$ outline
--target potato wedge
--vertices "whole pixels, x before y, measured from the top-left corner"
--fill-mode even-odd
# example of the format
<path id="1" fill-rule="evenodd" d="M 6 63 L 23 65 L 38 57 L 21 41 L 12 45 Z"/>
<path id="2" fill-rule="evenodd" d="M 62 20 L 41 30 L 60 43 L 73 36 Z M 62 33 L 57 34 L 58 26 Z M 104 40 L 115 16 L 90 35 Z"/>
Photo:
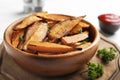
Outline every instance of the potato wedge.
<path id="1" fill-rule="evenodd" d="M 90 26 L 91 25 L 83 21 L 82 21 L 80 22 L 79 22 L 78 26 L 81 26 L 83 28 L 89 28 Z"/>
<path id="2" fill-rule="evenodd" d="M 81 20 L 86 16 L 81 16 L 77 18 L 72 20 L 67 20 L 59 23 L 52 27 L 52 30 L 51 28 L 49 34 L 48 34 L 50 39 L 57 39 L 63 37 L 63 36 L 68 34 L 68 32 L 74 28 L 76 24 L 77 25 L 80 21 Z"/>
<path id="3" fill-rule="evenodd" d="M 36 31 L 39 27 L 39 24 L 38 26 L 39 22 L 35 22 L 35 23 L 27 28 L 24 41 L 25 42 L 21 42 L 18 47 L 19 49 L 23 49 L 23 45 L 24 47 L 25 45 L 30 38 Z"/>
<path id="4" fill-rule="evenodd" d="M 26 38 L 23 49 L 26 50 L 26 48 L 27 44 L 31 41 L 41 41 L 46 37 L 48 29 L 48 25 L 46 23 L 42 23 L 36 22 L 31 29 L 30 28 L 26 35 Z M 32 34 L 28 34 L 31 32 Z M 32 31 L 33 31 L 34 32 L 32 32 Z"/>
<path id="5" fill-rule="evenodd" d="M 87 43 L 80 45 L 75 48 L 79 49 L 84 49 L 88 47 L 92 44 L 91 42 L 87 42 Z"/>
<path id="6" fill-rule="evenodd" d="M 65 15 L 59 14 L 49 14 L 46 12 L 39 12 L 35 14 L 35 15 L 39 17 L 47 20 L 58 21 L 62 21 L 70 19 L 74 19 L 75 17 Z"/>
<path id="7" fill-rule="evenodd" d="M 45 23 L 38 23 L 36 26 L 38 25 L 39 27 L 34 33 L 29 40 L 32 41 L 41 41 L 46 37 L 48 29 L 48 25 Z"/>
<path id="8" fill-rule="evenodd" d="M 17 47 L 20 42 L 20 40 L 22 40 L 23 35 L 24 37 L 24 30 L 19 30 L 17 31 L 13 31 L 11 38 L 11 45 L 12 43 L 13 47 Z"/>
<path id="9" fill-rule="evenodd" d="M 61 41 L 62 41 L 63 44 L 70 44 L 75 43 L 79 41 L 81 41 L 89 37 L 89 33 L 90 32 L 86 31 L 85 32 L 77 34 L 72 36 L 68 36 L 62 37 Z"/>
<path id="10" fill-rule="evenodd" d="M 39 25 L 42 23 L 38 22 L 35 22 L 32 26 L 28 27 L 27 31 L 26 32 L 25 41 L 28 41 L 32 35 L 36 32 L 39 27 Z"/>
<path id="11" fill-rule="evenodd" d="M 73 19 L 75 17 L 65 15 L 59 14 L 48 14 L 48 16 L 47 14 L 45 18 L 49 20 L 58 21 L 62 21 L 70 19 Z"/>
<path id="12" fill-rule="evenodd" d="M 14 27 L 14 30 L 19 30 L 27 27 L 33 23 L 37 21 L 42 20 L 42 18 L 39 18 L 35 16 L 31 15 L 31 16 L 26 17 L 22 22 Z"/>
<path id="13" fill-rule="evenodd" d="M 47 42 L 40 42 L 34 41 L 30 41 L 27 47 L 28 50 L 34 50 L 40 52 L 50 53 L 54 53 L 67 52 L 75 50 L 75 49 L 69 46 L 59 44 Z"/>
<path id="14" fill-rule="evenodd" d="M 55 24 L 59 23 L 56 21 L 47 21 L 47 23 L 51 29 Z"/>
<path id="15" fill-rule="evenodd" d="M 80 33 L 80 31 L 84 28 L 89 28 L 91 26 L 89 24 L 84 22 L 85 21 L 80 21 L 79 24 L 78 24 L 71 30 L 69 34 L 73 34 Z"/>
<path id="16" fill-rule="evenodd" d="M 38 17 L 43 18 L 47 15 L 48 15 L 48 12 L 39 12 L 32 14 Z"/>

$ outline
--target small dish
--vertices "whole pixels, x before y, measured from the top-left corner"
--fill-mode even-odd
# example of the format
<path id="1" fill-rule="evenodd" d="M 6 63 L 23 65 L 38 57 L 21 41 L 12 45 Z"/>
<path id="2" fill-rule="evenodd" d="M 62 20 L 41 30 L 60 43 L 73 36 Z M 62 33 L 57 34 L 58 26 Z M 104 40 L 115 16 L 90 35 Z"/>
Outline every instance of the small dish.
<path id="1" fill-rule="evenodd" d="M 108 34 L 114 34 L 120 27 L 120 16 L 113 14 L 102 14 L 98 16 L 99 24 L 100 27 L 102 31 Z"/>

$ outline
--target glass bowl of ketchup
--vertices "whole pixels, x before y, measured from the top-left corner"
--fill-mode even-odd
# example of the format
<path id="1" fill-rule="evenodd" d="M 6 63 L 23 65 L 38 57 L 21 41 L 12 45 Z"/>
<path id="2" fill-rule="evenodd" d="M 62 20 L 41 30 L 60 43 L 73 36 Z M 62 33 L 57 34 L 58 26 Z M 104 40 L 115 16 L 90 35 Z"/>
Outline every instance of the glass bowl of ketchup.
<path id="1" fill-rule="evenodd" d="M 103 32 L 110 34 L 114 34 L 120 27 L 120 16 L 113 14 L 102 14 L 98 16 L 99 24 L 100 27 Z"/>

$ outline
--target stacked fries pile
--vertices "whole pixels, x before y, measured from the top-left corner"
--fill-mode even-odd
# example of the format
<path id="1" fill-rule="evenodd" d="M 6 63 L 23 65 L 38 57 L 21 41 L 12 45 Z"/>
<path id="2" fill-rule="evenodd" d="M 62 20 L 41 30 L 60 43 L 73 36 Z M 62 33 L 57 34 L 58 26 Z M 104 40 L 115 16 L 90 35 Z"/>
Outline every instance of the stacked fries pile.
<path id="1" fill-rule="evenodd" d="M 82 19 L 86 16 L 82 16 L 76 17 L 66 15 L 58 14 L 49 14 L 46 12 L 37 12 L 39 13 L 35 13 L 31 15 L 30 15 L 22 20 L 22 21 L 15 26 L 14 26 L 11 39 L 11 44 L 15 47 L 26 52 L 32 53 L 35 54 L 55 54 L 63 54 L 67 52 L 78 50 L 81 50 L 86 48 L 90 46 L 91 45 L 93 40 L 91 40 L 90 35 L 90 27 L 91 25 Z"/>

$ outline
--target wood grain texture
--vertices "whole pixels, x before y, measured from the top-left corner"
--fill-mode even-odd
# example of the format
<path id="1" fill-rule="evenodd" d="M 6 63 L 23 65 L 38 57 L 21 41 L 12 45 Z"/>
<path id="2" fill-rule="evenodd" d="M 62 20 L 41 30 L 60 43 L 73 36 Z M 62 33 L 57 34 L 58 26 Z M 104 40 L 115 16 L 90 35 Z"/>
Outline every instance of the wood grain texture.
<path id="1" fill-rule="evenodd" d="M 1 71 L 0 80 L 86 80 L 87 78 L 86 74 L 80 75 L 80 72 L 86 70 L 86 66 L 82 69 L 84 70 L 80 70 L 71 74 L 59 77 L 44 77 L 38 76 L 26 71 L 27 70 L 24 70 L 16 64 L 14 60 L 8 55 L 4 49 L 4 47 L 2 44 L 0 47 L 1 52 L 0 54 L 3 53 L 4 53 L 3 57 L 3 61 L 1 67 Z M 119 80 L 120 78 L 120 61 L 119 57 L 120 53 L 120 49 L 115 43 L 111 42 L 105 38 L 106 37 L 101 36 L 101 41 L 100 39 L 99 48 L 97 49 L 106 48 L 113 47 L 117 50 L 116 55 L 117 55 L 116 59 L 111 62 L 110 63 L 106 65 L 107 64 L 102 64 L 101 60 L 97 58 L 96 54 L 92 59 L 91 62 L 96 63 L 101 63 L 104 67 L 104 72 L 103 76 L 96 80 Z"/>

